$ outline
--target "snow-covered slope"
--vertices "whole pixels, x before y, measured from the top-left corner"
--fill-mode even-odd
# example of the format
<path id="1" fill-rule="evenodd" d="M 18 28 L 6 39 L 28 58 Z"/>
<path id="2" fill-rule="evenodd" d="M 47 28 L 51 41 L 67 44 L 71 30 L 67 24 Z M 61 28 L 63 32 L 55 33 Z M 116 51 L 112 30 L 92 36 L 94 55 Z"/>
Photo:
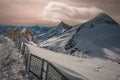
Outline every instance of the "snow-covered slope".
<path id="1" fill-rule="evenodd" d="M 61 71 L 67 78 L 68 76 L 69 80 L 120 80 L 120 64 L 119 64 L 115 62 L 110 61 L 112 60 L 107 60 L 99 58 L 81 58 L 68 55 L 62 54 L 55 52 L 50 51 L 45 49 L 39 48 L 39 47 L 28 44 L 27 44 L 29 48 L 31 54 L 37 55 L 38 56 L 54 64 L 60 72 Z"/>
<path id="2" fill-rule="evenodd" d="M 120 42 L 119 44 L 120 38 L 120 28 L 119 24 L 118 24 L 110 17 L 106 14 L 100 14 L 95 18 L 75 28 L 71 29 L 65 33 L 59 36 L 52 38 L 49 39 L 41 43 L 38 44 L 41 46 L 47 48 L 51 50 L 74 55 L 88 57 L 93 57 L 106 58 L 110 58 L 114 60 L 119 60 L 120 58 Z"/>
<path id="3" fill-rule="evenodd" d="M 48 31 L 43 35 L 39 36 L 39 41 L 44 41 L 56 36 L 61 35 L 65 32 L 71 29 L 72 27 L 67 24 L 63 22 L 61 22 L 58 26 L 54 27 L 53 28 L 53 29 Z"/>
<path id="4" fill-rule="evenodd" d="M 74 33 L 75 35 L 75 33 L 78 28 L 79 27 L 73 27 L 73 28 L 67 31 L 60 35 L 56 36 L 53 37 L 43 41 L 43 42 L 38 43 L 39 46 L 42 47 L 49 49 L 53 51 L 60 52 L 64 52 L 62 53 L 66 52 L 65 48 L 64 48 L 67 43 L 67 41 L 69 41 L 72 37 Z"/>

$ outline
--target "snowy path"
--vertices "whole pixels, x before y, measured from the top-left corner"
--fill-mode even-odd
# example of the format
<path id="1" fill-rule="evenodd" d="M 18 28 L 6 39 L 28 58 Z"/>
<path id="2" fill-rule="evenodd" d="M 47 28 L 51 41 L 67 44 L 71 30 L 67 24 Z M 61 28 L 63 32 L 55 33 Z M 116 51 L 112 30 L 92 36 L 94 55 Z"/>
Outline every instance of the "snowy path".
<path id="1" fill-rule="evenodd" d="M 14 43 L 10 40 L 11 39 L 5 38 L 0 36 L 0 80 L 26 80 L 25 77 L 25 68 L 22 55 L 20 54 L 19 53 L 15 47 Z"/>
<path id="2" fill-rule="evenodd" d="M 28 44 L 27 44 L 29 48 L 31 53 L 47 60 L 52 63 L 69 78 L 71 79 L 69 80 L 78 80 L 82 79 L 87 80 L 120 80 L 120 64 L 113 62 L 109 60 L 105 60 L 96 58 L 86 59 L 88 58 L 79 58 L 63 54 L 53 52 L 45 49 L 39 48 L 39 47 Z"/>

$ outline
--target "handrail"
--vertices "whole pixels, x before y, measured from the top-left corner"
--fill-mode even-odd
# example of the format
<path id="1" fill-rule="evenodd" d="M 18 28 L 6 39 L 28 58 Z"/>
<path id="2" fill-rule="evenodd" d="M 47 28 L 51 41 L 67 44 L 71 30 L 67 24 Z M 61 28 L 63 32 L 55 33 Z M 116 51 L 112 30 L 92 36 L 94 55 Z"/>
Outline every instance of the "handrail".
<path id="1" fill-rule="evenodd" d="M 40 80 L 69 80 L 66 76 L 61 73 L 53 64 L 48 61 L 33 54 L 29 52 L 28 46 L 24 43 L 19 41 L 16 43 L 16 44 L 19 51 L 22 55 L 23 55 L 26 68 L 26 71 L 31 73 L 37 78 Z"/>

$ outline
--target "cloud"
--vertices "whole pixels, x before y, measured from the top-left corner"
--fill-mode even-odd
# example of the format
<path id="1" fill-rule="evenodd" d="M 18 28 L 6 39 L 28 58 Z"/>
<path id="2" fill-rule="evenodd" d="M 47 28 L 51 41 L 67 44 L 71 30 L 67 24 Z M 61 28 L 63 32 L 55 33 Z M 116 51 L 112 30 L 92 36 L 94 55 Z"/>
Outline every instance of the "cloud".
<path id="1" fill-rule="evenodd" d="M 70 21 L 79 22 L 83 22 L 89 19 L 90 18 L 94 17 L 100 13 L 104 11 L 98 8 L 93 6 L 94 7 L 79 7 L 73 6 L 63 3 L 52 1 L 51 2 L 50 1 L 44 9 L 43 12 L 42 16 L 43 14 L 43 20 L 51 21 L 54 22 L 63 20 Z"/>

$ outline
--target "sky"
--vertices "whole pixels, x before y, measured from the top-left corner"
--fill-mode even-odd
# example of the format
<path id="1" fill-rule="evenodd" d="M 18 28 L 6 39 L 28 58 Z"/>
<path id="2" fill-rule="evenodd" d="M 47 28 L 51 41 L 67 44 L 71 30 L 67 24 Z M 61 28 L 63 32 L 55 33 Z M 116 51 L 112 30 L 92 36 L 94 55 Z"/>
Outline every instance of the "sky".
<path id="1" fill-rule="evenodd" d="M 112 17 L 115 20 L 120 24 L 120 0 L 0 0 L 0 24 L 57 24 L 62 21 L 66 22 L 67 23 L 72 25 L 75 24 L 79 24 L 87 21 L 93 18 L 99 14 L 101 13 L 105 13 Z"/>

